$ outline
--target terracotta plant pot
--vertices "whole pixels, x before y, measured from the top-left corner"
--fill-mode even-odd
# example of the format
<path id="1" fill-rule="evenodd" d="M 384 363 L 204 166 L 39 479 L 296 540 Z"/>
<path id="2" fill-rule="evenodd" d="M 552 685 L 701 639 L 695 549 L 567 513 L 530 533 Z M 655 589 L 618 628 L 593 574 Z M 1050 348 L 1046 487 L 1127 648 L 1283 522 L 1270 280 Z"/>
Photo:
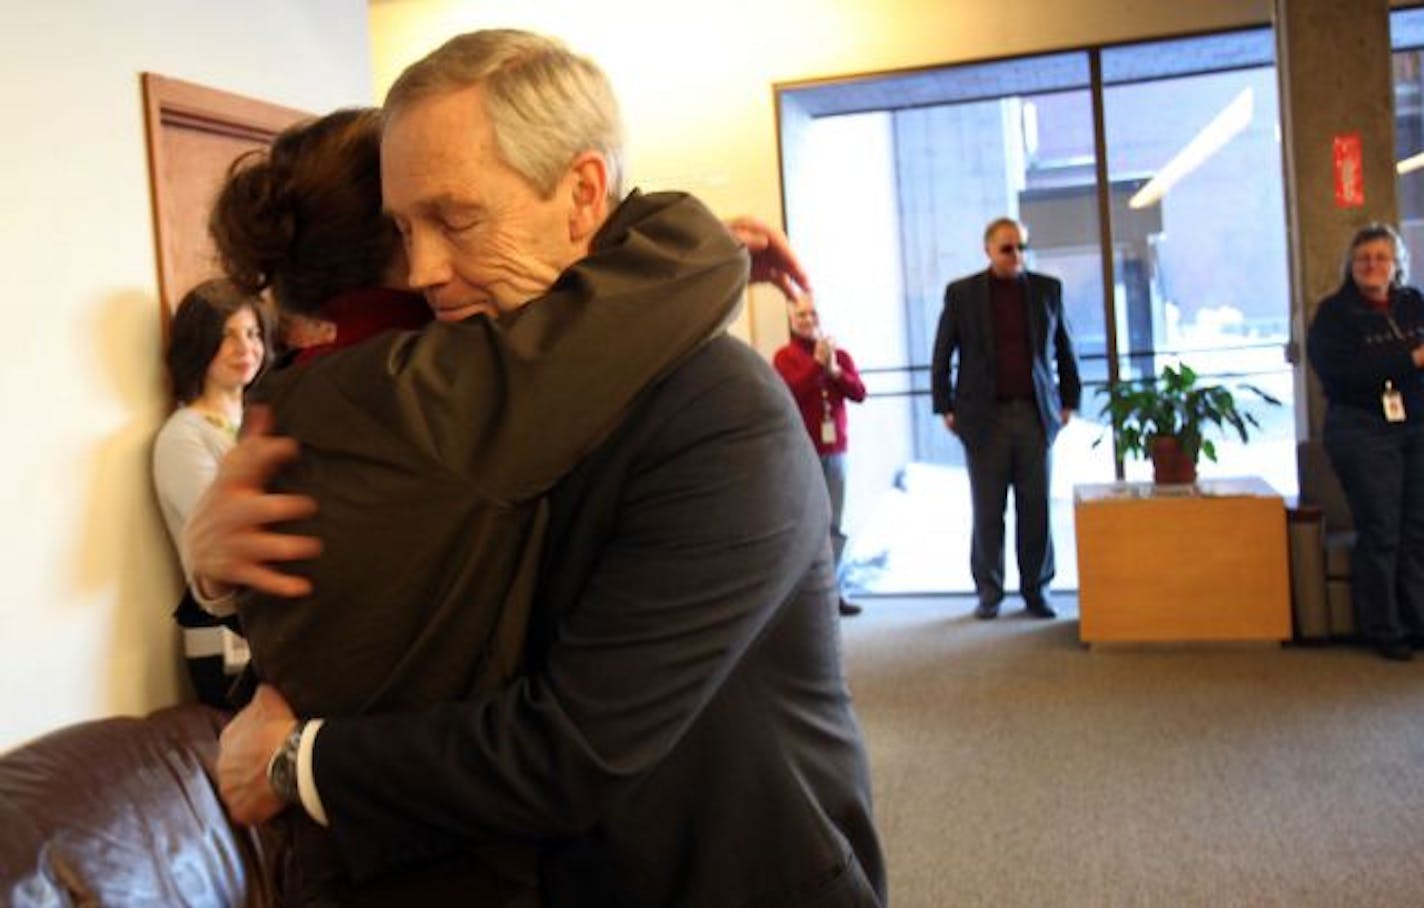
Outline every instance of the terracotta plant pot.
<path id="1" fill-rule="evenodd" d="M 1159 436 L 1152 439 L 1151 454 L 1154 470 L 1154 484 L 1186 484 L 1195 482 L 1197 477 L 1196 462 L 1182 449 L 1179 439 L 1174 436 Z"/>

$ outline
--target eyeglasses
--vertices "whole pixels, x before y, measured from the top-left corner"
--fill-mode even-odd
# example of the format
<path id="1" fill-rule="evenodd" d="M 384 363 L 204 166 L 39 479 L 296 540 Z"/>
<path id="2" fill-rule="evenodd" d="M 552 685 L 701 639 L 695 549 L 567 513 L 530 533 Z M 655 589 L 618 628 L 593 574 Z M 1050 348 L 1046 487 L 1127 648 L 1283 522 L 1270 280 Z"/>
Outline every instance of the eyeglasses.
<path id="1" fill-rule="evenodd" d="M 1025 252 L 1028 248 L 1028 243 L 1018 243 L 1016 244 L 1004 244 L 997 247 L 997 251 L 1001 254 L 1005 255 L 1009 255 L 1015 252 Z"/>
<path id="2" fill-rule="evenodd" d="M 1352 261 L 1358 264 L 1379 263 L 1385 263 L 1390 264 L 1394 263 L 1395 259 L 1393 255 L 1385 253 L 1379 254 L 1363 254 L 1354 256 Z"/>

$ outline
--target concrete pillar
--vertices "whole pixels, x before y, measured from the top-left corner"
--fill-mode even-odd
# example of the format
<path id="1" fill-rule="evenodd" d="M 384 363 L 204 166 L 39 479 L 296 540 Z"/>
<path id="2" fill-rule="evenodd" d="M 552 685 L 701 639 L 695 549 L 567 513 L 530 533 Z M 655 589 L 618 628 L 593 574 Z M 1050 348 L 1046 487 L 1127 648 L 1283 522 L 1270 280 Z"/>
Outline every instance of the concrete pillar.
<path id="1" fill-rule="evenodd" d="M 1388 0 L 1274 0 L 1292 291 L 1291 302 L 1293 349 L 1296 354 L 1296 421 L 1299 438 L 1319 438 L 1324 403 L 1320 387 L 1305 359 L 1305 331 L 1319 301 L 1338 288 L 1346 244 L 1355 230 L 1371 220 L 1398 224 L 1395 182 L 1395 140 Z M 1358 135 L 1363 179 L 1363 204 L 1343 206 L 1337 199 L 1336 138 Z M 1310 500 L 1312 489 L 1302 488 L 1302 497 Z"/>

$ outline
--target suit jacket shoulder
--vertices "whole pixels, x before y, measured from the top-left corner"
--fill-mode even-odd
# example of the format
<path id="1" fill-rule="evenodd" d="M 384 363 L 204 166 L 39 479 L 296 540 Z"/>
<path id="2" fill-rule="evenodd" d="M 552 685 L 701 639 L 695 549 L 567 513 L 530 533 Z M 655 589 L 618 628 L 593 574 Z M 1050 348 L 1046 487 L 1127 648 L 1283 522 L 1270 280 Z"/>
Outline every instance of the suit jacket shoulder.
<path id="1" fill-rule="evenodd" d="M 1027 271 L 1026 276 L 1030 284 L 1042 289 L 1050 291 L 1061 297 L 1062 284 L 1060 280 L 1052 276 L 1031 271 Z"/>
<path id="2" fill-rule="evenodd" d="M 987 271 L 980 271 L 951 281 L 946 288 L 946 302 L 952 297 L 960 298 L 987 285 Z"/>

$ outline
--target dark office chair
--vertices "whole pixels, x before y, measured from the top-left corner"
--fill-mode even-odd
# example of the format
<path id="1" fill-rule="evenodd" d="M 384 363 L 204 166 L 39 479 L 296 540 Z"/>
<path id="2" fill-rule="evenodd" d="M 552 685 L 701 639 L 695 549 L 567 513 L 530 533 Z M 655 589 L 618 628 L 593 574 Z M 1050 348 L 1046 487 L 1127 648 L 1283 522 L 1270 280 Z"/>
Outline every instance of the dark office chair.
<path id="1" fill-rule="evenodd" d="M 1293 549 L 1300 549 L 1293 561 L 1293 580 L 1297 587 L 1296 603 L 1297 636 L 1306 639 L 1349 637 L 1355 632 L 1350 585 L 1350 558 L 1355 540 L 1352 518 L 1346 497 L 1320 440 L 1310 439 L 1297 444 L 1297 457 L 1300 506 L 1292 516 Z M 1311 546 L 1317 546 L 1319 568 L 1311 568 Z M 1323 597 L 1309 588 L 1317 579 L 1323 586 Z M 1312 536 L 1318 541 L 1306 541 Z M 1323 609 L 1313 603 L 1323 603 Z"/>

